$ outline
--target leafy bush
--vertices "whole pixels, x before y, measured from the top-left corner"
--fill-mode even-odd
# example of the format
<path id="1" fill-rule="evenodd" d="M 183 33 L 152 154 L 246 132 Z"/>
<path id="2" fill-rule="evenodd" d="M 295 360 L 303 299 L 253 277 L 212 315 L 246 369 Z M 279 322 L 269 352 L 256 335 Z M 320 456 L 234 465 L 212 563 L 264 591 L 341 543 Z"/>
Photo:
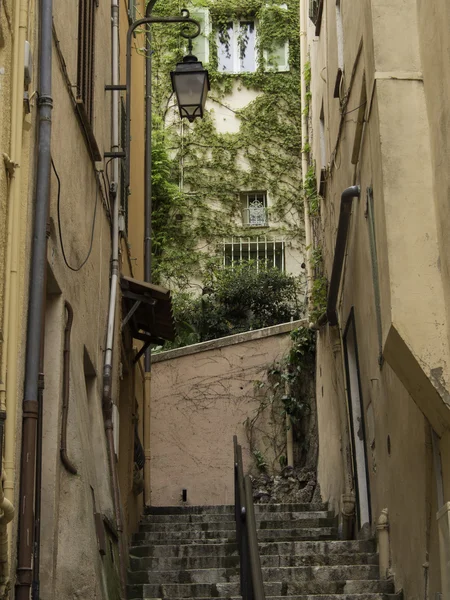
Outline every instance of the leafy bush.
<path id="1" fill-rule="evenodd" d="M 281 272 L 274 268 L 264 269 L 257 271 L 255 264 L 249 262 L 233 267 L 226 267 L 215 272 L 210 277 L 210 281 L 206 284 L 200 297 L 195 297 L 184 292 L 175 293 L 173 299 L 173 308 L 177 331 L 177 338 L 173 344 L 164 346 L 166 349 L 222 337 L 233 334 L 283 323 L 300 317 L 299 290 L 299 283 L 296 277 Z"/>

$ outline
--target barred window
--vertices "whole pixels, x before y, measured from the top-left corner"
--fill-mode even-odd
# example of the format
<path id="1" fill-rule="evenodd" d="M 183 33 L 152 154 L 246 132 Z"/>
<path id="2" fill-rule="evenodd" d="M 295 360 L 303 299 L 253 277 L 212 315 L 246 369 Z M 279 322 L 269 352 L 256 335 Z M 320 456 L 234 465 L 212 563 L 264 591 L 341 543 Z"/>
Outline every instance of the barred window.
<path id="1" fill-rule="evenodd" d="M 249 262 L 253 263 L 257 271 L 261 269 L 274 268 L 284 272 L 285 268 L 285 242 L 283 238 L 276 239 L 265 236 L 257 236 L 255 237 L 233 237 L 223 241 L 223 265 L 232 267 L 245 262 Z"/>

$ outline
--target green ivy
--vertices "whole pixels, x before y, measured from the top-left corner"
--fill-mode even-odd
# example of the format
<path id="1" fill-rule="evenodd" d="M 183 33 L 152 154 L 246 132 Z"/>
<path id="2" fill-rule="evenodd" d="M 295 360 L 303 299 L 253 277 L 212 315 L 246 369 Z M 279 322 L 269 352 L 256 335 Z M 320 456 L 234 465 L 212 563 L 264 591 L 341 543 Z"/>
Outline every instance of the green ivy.
<path id="1" fill-rule="evenodd" d="M 152 29 L 153 167 L 153 278 L 183 291 L 194 280 L 203 281 L 211 270 L 217 270 L 218 265 L 211 255 L 222 240 L 233 235 L 255 235 L 255 228 L 244 231 L 238 225 L 241 207 L 239 191 L 266 189 L 271 199 L 271 217 L 281 223 L 278 233 L 299 248 L 303 246 L 303 196 L 301 192 L 301 127 L 298 5 L 294 0 L 287 0 L 287 10 L 281 7 L 282 0 L 196 0 L 195 4 L 187 6 L 195 17 L 195 7 L 209 8 L 212 22 L 208 70 L 211 82 L 210 101 L 212 112 L 190 124 L 171 117 L 175 101 L 171 92 L 170 72 L 186 52 L 186 44 L 180 33 L 180 26 L 154 25 Z M 251 19 L 257 22 L 257 40 L 258 68 L 254 73 L 226 74 L 218 71 L 217 34 L 224 35 L 229 21 Z M 221 133 L 214 124 L 217 110 L 233 112 L 227 101 L 227 94 L 245 88 L 258 92 L 256 99 L 243 109 L 235 111 L 240 124 L 239 133 Z M 288 72 L 274 72 L 272 51 L 287 39 L 289 43 L 290 68 Z M 167 0 L 156 4 L 155 15 L 178 15 L 180 10 L 179 0 Z M 201 244 L 210 246 L 210 253 L 201 252 Z"/>

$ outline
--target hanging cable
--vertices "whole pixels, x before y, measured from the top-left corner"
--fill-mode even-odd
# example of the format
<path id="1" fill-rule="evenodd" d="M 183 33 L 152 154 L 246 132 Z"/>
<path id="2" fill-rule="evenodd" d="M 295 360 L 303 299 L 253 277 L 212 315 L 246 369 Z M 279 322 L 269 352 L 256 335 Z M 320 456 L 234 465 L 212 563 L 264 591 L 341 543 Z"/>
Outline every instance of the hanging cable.
<path id="1" fill-rule="evenodd" d="M 96 174 L 96 193 L 92 226 L 89 249 L 86 257 L 78 267 L 74 267 L 70 265 L 67 259 L 64 247 L 62 232 L 60 210 L 61 181 L 55 166 L 53 159 L 51 159 L 51 165 L 58 183 L 57 202 L 58 229 L 61 248 L 64 261 L 67 267 L 74 272 L 78 272 L 87 262 L 91 254 L 93 243 L 97 209 L 98 195 L 98 187 L 99 183 Z"/>

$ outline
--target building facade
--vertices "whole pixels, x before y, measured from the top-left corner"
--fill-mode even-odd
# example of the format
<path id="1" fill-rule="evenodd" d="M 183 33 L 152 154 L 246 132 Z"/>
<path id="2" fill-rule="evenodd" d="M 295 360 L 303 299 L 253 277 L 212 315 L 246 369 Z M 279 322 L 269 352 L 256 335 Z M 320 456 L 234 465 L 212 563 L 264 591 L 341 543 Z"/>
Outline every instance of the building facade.
<path id="1" fill-rule="evenodd" d="M 148 399 L 149 381 L 139 349 L 152 336 L 171 335 L 170 295 L 166 289 L 146 287 L 143 281 L 143 201 L 128 208 L 123 187 L 123 153 L 124 91 L 117 86 L 125 83 L 126 33 L 130 24 L 144 12 L 144 3 L 83 0 L 68 5 L 9 0 L 0 6 L 0 139 L 4 168 L 0 173 L 0 309 L 2 317 L 1 342 L 0 413 L 2 488 L 0 506 L 4 513 L 0 525 L 0 597 L 28 598 L 39 593 L 47 598 L 87 597 L 108 599 L 125 597 L 128 543 L 143 509 L 145 492 L 149 503 Z M 144 60 L 137 52 L 133 62 L 135 81 L 131 184 L 135 190 L 143 189 Z M 153 305 L 150 318 L 143 310 L 128 314 L 136 299 L 144 306 Z M 164 316 L 165 332 L 154 329 Z M 133 39 L 143 45 L 142 30 Z"/>
<path id="2" fill-rule="evenodd" d="M 373 534 L 388 514 L 390 530 L 390 569 L 384 576 L 395 575 L 396 588 L 404 590 L 406 598 L 450 597 L 448 566 L 450 467 L 448 447 L 450 418 L 449 405 L 448 269 L 445 231 L 448 207 L 448 78 L 450 67 L 448 52 L 449 10 L 445 3 L 326 0 L 303 0 L 301 5 L 303 145 L 304 187 L 308 200 L 307 226 L 314 250 L 310 252 L 309 272 L 312 293 L 322 279 L 329 283 L 326 301 L 318 305 L 317 398 L 320 447 L 318 477 L 324 499 L 342 513 L 343 525 L 354 503 L 356 535 Z M 304 173 L 313 168 L 315 189 L 309 188 Z"/>

